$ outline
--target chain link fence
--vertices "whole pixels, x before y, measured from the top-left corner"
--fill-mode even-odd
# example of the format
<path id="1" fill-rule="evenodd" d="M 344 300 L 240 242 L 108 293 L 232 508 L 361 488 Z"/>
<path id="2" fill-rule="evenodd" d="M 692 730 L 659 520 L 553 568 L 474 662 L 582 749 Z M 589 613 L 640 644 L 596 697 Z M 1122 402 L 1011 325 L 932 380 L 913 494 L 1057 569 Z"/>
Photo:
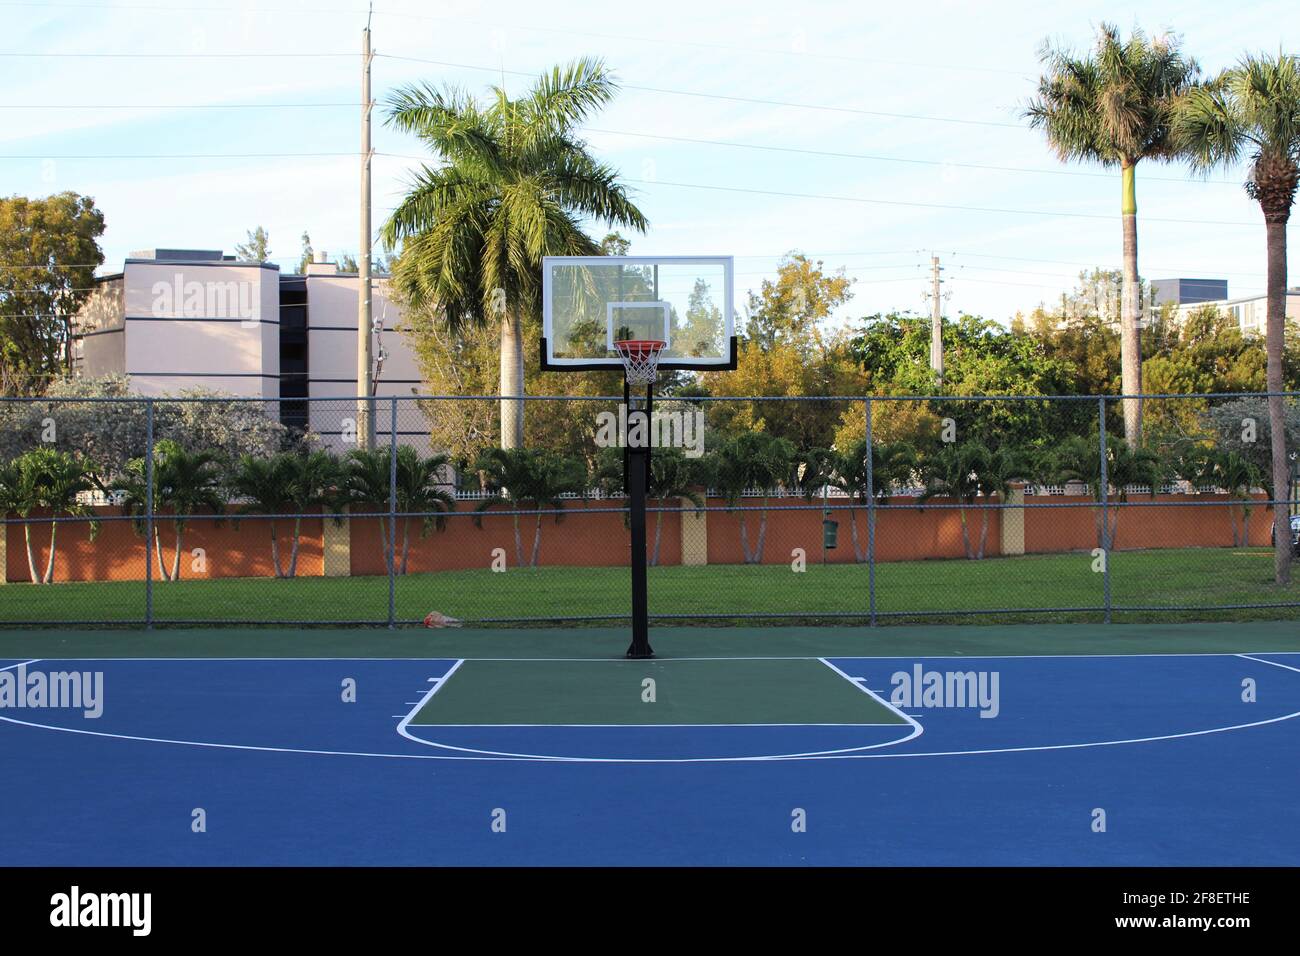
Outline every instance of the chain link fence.
<path id="1" fill-rule="evenodd" d="M 623 466 L 630 425 L 620 397 L 201 398 L 191 397 L 0 400 L 1 625 L 529 625 L 620 622 L 630 618 L 630 546 Z M 1293 619 L 1300 607 L 1300 583 L 1275 583 L 1273 534 L 1300 546 L 1294 451 L 1288 486 L 1273 489 L 1267 395 L 1143 396 L 1142 435 L 1125 437 L 1120 399 L 1112 397 L 887 396 L 810 398 L 694 397 L 683 391 L 655 401 L 647 441 L 654 446 L 648 516 L 650 613 L 653 623 L 871 624 L 898 621 Z M 524 448 L 497 448 L 501 417 L 524 415 Z M 1300 446 L 1300 406 L 1284 395 L 1288 449 Z"/>

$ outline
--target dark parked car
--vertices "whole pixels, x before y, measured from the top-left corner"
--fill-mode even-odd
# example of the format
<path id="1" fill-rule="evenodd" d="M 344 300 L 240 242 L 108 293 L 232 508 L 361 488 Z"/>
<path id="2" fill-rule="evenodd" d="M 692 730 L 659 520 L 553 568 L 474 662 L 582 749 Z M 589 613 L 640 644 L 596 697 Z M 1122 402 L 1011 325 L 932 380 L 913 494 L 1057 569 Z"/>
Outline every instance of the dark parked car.
<path id="1" fill-rule="evenodd" d="M 1290 517 L 1290 529 L 1292 544 L 1292 553 L 1300 558 L 1300 515 L 1294 515 Z M 1275 542 L 1275 539 L 1276 525 L 1271 534 L 1271 541 Z"/>

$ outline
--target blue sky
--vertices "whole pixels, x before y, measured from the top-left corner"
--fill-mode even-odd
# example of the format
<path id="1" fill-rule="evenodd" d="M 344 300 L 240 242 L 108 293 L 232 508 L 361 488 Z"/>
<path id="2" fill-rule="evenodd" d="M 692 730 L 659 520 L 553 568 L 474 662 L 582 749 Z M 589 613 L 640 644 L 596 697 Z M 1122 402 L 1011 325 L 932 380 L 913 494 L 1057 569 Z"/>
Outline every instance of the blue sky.
<path id="1" fill-rule="evenodd" d="M 1254 2 L 1232 8 L 1208 2 L 1045 4 L 658 3 L 626 6 L 592 2 L 435 4 L 378 0 L 373 18 L 374 97 L 419 79 L 482 91 L 492 82 L 520 92 L 541 69 L 585 54 L 603 57 L 627 87 L 586 131 L 595 152 L 621 170 L 652 223 L 647 235 L 633 237 L 633 252 L 645 254 L 734 254 L 739 296 L 771 274 L 782 253 L 800 250 L 857 279 L 849 315 L 922 308 L 931 251 L 944 260 L 948 314 L 971 311 L 1003 322 L 1072 286 L 1079 269 L 1120 263 L 1119 173 L 1060 164 L 1019 116 L 1037 77 L 1036 52 L 1045 38 L 1081 47 L 1100 21 L 1182 34 L 1187 49 L 1211 72 L 1232 64 L 1244 50 L 1294 49 L 1300 18 L 1293 3 Z M 5 194 L 41 195 L 66 188 L 93 196 L 107 216 L 106 269 L 118 267 L 129 251 L 158 245 L 232 249 L 254 225 L 269 229 L 273 255 L 286 269 L 297 260 L 302 230 L 333 256 L 358 248 L 359 43 L 366 5 L 355 0 L 176 0 L 0 2 L 0 173 Z M 1142 165 L 1138 175 L 1142 275 L 1227 277 L 1231 296 L 1259 293 L 1264 285 L 1264 236 L 1260 212 L 1240 188 L 1240 170 L 1201 180 L 1180 166 Z M 396 201 L 419 144 L 376 123 L 374 197 L 376 229 Z M 231 154 L 320 153 L 306 157 Z M 1293 242 L 1291 275 L 1300 273 Z"/>

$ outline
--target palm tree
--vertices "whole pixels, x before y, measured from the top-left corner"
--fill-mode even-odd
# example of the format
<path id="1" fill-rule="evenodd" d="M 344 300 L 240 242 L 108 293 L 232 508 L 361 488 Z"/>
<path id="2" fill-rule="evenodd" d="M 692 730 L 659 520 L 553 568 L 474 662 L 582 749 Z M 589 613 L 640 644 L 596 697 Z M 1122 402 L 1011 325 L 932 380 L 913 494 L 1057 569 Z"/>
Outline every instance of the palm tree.
<path id="1" fill-rule="evenodd" d="M 267 458 L 243 455 L 227 480 L 233 494 L 248 500 L 238 511 L 242 514 L 269 515 L 269 527 L 274 574 L 278 578 L 295 578 L 300 546 L 302 515 L 307 509 L 334 503 L 340 478 L 338 460 L 327 451 L 315 451 L 304 453 L 283 453 Z M 282 567 L 279 550 L 279 537 L 275 515 L 288 510 L 294 514 L 287 570 Z"/>
<path id="2" fill-rule="evenodd" d="M 705 507 L 705 500 L 697 490 L 702 483 L 702 466 L 699 459 L 688 458 L 679 448 L 656 449 L 650 460 L 650 471 L 646 497 L 659 500 L 659 509 L 656 513 L 653 545 L 649 560 L 649 566 L 655 566 L 659 563 L 665 503 L 670 498 L 684 499 L 690 502 L 698 512 Z"/>
<path id="3" fill-rule="evenodd" d="M 728 440 L 711 456 L 708 467 L 713 484 L 729 505 L 735 508 L 748 490 L 760 490 L 762 497 L 759 531 L 756 546 L 751 552 L 745 510 L 740 511 L 739 526 L 744 562 L 748 564 L 761 564 L 767 526 L 768 506 L 771 493 L 779 487 L 793 484 L 792 473 L 796 455 L 795 447 L 789 440 L 763 432 L 743 432 Z"/>
<path id="4" fill-rule="evenodd" d="M 1123 393 L 1133 395 L 1141 392 L 1141 354 L 1139 334 L 1139 293 L 1135 176 L 1137 164 L 1144 159 L 1168 161 L 1177 155 L 1169 133 L 1174 102 L 1194 83 L 1200 72 L 1195 61 L 1183 55 L 1178 38 L 1168 36 L 1151 38 L 1136 28 L 1125 42 L 1114 25 L 1101 24 L 1094 54 L 1081 56 L 1045 44 L 1039 57 L 1045 68 L 1039 82 L 1038 94 L 1025 111 L 1032 127 L 1045 131 L 1049 142 L 1062 161 L 1079 160 L 1120 168 L 1122 185 L 1123 266 L 1121 320 L 1121 364 Z M 1141 401 L 1133 399 L 1123 402 L 1126 440 L 1132 448 L 1139 444 L 1141 431 Z"/>
<path id="5" fill-rule="evenodd" d="M 369 507 L 377 514 L 380 536 L 388 574 L 394 573 L 394 558 L 387 529 L 385 513 L 391 506 L 392 460 L 392 448 L 379 448 L 370 449 L 360 448 L 350 450 L 341 464 L 340 486 L 338 498 L 339 502 Z"/>
<path id="6" fill-rule="evenodd" d="M 990 507 L 981 508 L 981 526 L 978 546 L 972 546 L 966 510 L 978 497 L 991 498 L 995 493 L 1005 502 L 1012 481 L 1023 476 L 1030 469 L 1024 455 L 1007 448 L 990 449 L 981 442 L 971 441 L 960 444 L 946 443 L 937 451 L 924 457 L 919 464 L 925 487 L 920 500 L 924 501 L 937 496 L 952 497 L 958 504 L 964 550 L 969 559 L 982 559 L 986 548 Z"/>
<path id="7" fill-rule="evenodd" d="M 408 568 L 411 518 L 421 517 L 421 537 L 444 525 L 442 515 L 455 509 L 454 497 L 444 487 L 443 473 L 449 459 L 444 455 L 435 455 L 425 458 L 412 446 L 402 445 L 397 448 L 395 477 L 392 448 L 354 449 L 343 462 L 339 496 L 343 501 L 379 508 L 394 507 L 401 520 L 402 538 L 400 563 L 396 562 L 390 545 L 387 521 L 382 513 L 377 516 L 386 562 L 390 571 L 406 575 Z M 394 476 L 396 495 L 393 499 Z"/>
<path id="8" fill-rule="evenodd" d="M 1215 454 L 1213 477 L 1214 486 L 1222 488 L 1227 492 L 1230 501 L 1236 502 L 1241 514 L 1240 532 L 1235 511 L 1230 505 L 1229 513 L 1233 528 L 1234 546 L 1249 546 L 1250 540 L 1249 525 L 1252 508 L 1251 490 L 1262 483 L 1261 471 L 1251 462 L 1235 452 L 1223 451 Z"/>
<path id="9" fill-rule="evenodd" d="M 435 528 L 441 530 L 444 526 L 443 514 L 455 510 L 455 499 L 448 490 L 444 475 L 449 459 L 444 453 L 423 457 L 412 446 L 400 446 L 398 450 L 396 479 L 397 489 L 396 505 L 402 521 L 401 559 L 398 573 L 405 575 L 408 569 L 411 518 L 417 516 L 421 519 L 420 537 L 424 538 Z"/>
<path id="10" fill-rule="evenodd" d="M 296 514 L 294 522 L 290 561 L 286 576 L 295 578 L 300 539 L 302 514 L 312 508 L 321 507 L 335 512 L 333 519 L 341 523 L 340 508 L 340 489 L 343 479 L 341 461 L 330 453 L 322 450 L 292 455 L 293 470 L 289 486 L 290 498 Z"/>
<path id="11" fill-rule="evenodd" d="M 1165 463 L 1158 452 L 1144 447 L 1134 449 L 1123 443 L 1113 442 L 1106 445 L 1107 498 L 1126 506 L 1129 486 L 1148 486 L 1150 496 L 1154 498 L 1163 480 Z M 1098 442 L 1088 437 L 1076 435 L 1067 438 L 1045 453 L 1041 469 L 1054 484 L 1075 481 L 1085 484 L 1094 500 L 1100 502 L 1102 495 L 1101 470 L 1101 453 Z M 1110 551 L 1116 536 L 1121 506 L 1110 509 L 1109 522 L 1103 522 L 1101 508 L 1094 509 L 1100 548 Z M 1110 498 L 1112 488 L 1115 494 Z"/>
<path id="12" fill-rule="evenodd" d="M 834 449 L 817 449 L 810 453 L 808 464 L 801 479 L 805 497 L 812 498 L 824 485 L 839 490 L 848 498 L 851 539 L 856 561 L 861 564 L 869 559 L 867 551 L 861 545 L 856 519 L 859 505 L 865 505 L 871 497 L 887 498 L 896 483 L 906 480 L 916 466 L 917 458 L 915 450 L 909 443 L 901 441 L 872 443 L 872 477 L 868 487 L 866 440 L 862 439 L 852 443 L 844 452 Z M 869 519 L 874 528 L 874 514 Z"/>
<path id="13" fill-rule="evenodd" d="M 419 137 L 441 161 L 438 167 L 425 166 L 415 175 L 409 191 L 382 228 L 387 246 L 404 245 L 394 272 L 394 284 L 416 308 L 430 308 L 452 331 L 499 321 L 501 332 L 501 446 L 508 449 L 523 445 L 523 402 L 508 398 L 525 394 L 521 321 L 540 314 L 541 260 L 546 255 L 597 255 L 601 248 L 581 229 L 582 220 L 595 220 L 644 231 L 647 220 L 626 194 L 613 169 L 597 161 L 577 135 L 577 127 L 614 96 L 617 88 L 611 74 L 599 60 L 581 59 L 540 77 L 529 92 L 514 100 L 499 86 L 485 105 L 453 86 L 439 90 L 425 84 L 401 88 L 388 99 L 388 124 Z"/>
<path id="14" fill-rule="evenodd" d="M 1196 168 L 1203 170 L 1230 165 L 1249 154 L 1249 175 L 1245 185 L 1248 194 L 1259 203 L 1265 220 L 1267 249 L 1267 279 L 1266 378 L 1271 438 L 1271 483 L 1275 515 L 1286 514 L 1279 503 L 1290 487 L 1285 435 L 1283 354 L 1287 276 L 1287 226 L 1300 179 L 1300 58 L 1280 53 L 1276 56 L 1246 56 L 1239 64 L 1208 83 L 1190 90 L 1180 99 L 1174 120 L 1174 138 Z M 1282 586 L 1290 581 L 1290 543 L 1286 535 L 1278 534 L 1275 543 L 1275 581 Z"/>
<path id="15" fill-rule="evenodd" d="M 292 506 L 293 498 L 290 490 L 294 471 L 289 455 L 282 454 L 266 458 L 245 455 L 241 457 L 236 467 L 228 477 L 229 488 L 236 496 L 247 500 L 239 509 L 240 514 L 269 515 L 269 531 L 274 574 L 277 579 L 285 577 L 280 561 L 276 514 Z M 297 543 L 296 534 L 292 546 L 296 557 Z"/>
<path id="16" fill-rule="evenodd" d="M 494 505 L 507 503 L 513 511 L 536 510 L 534 538 L 530 558 L 525 559 L 521 535 L 520 514 L 512 514 L 517 567 L 536 567 L 539 559 L 543 509 L 554 509 L 557 524 L 563 516 L 564 496 L 585 491 L 588 483 L 586 467 L 578 460 L 521 448 L 494 448 L 482 453 L 474 468 L 482 475 L 486 490 L 491 494 L 476 507 L 475 525 L 482 528 L 482 514 Z"/>
<path id="17" fill-rule="evenodd" d="M 60 514 L 70 516 L 93 516 L 93 510 L 80 500 L 80 493 L 96 489 L 97 485 L 86 462 L 69 453 L 47 448 L 37 448 L 28 451 L 0 470 L 0 512 L 18 514 L 23 520 L 25 544 L 31 583 L 53 583 L 58 520 Z M 45 570 L 37 569 L 29 519 L 32 510 L 39 507 L 49 509 L 51 521 L 49 548 Z M 90 521 L 90 536 L 93 541 L 98 531 L 98 521 Z"/>
<path id="18" fill-rule="evenodd" d="M 180 581 L 184 533 L 189 517 L 205 509 L 217 515 L 224 514 L 226 500 L 222 488 L 222 472 L 219 456 L 211 451 L 187 452 L 173 440 L 165 439 L 154 444 L 153 505 L 155 513 L 165 509 L 170 512 L 175 546 L 170 573 L 163 557 L 159 524 L 154 523 L 154 542 L 146 542 L 146 549 L 153 547 L 163 581 Z M 134 516 L 137 530 L 143 530 L 148 500 L 146 459 L 131 459 L 114 489 L 124 494 L 124 512 Z"/>

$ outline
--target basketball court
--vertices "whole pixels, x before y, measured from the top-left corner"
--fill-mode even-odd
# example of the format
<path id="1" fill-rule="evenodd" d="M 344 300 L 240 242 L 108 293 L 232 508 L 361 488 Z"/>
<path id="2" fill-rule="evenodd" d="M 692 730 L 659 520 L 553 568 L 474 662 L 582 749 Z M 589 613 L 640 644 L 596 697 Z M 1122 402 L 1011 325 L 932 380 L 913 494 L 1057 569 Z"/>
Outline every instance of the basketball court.
<path id="1" fill-rule="evenodd" d="M 494 629 L 125 630 L 0 633 L 0 770 L 11 783 L 6 809 L 23 834 L 0 845 L 0 865 L 656 865 L 1297 865 L 1300 845 L 1293 837 L 1300 707 L 1300 642 L 1293 621 L 1173 624 L 650 628 L 652 615 L 674 616 L 670 591 L 647 594 L 647 492 L 654 449 L 648 440 L 656 388 L 736 366 L 733 263 L 729 257 L 598 257 L 544 259 L 542 367 L 551 372 L 623 371 L 623 481 L 630 545 L 627 572 L 601 582 L 631 596 L 623 626 Z M 50 697 L 73 687 L 94 689 L 94 701 Z M 396 545 L 395 451 L 388 541 Z M 874 522 L 867 520 L 865 548 L 874 555 Z M 389 568 L 390 622 L 396 579 Z"/>
<path id="2" fill-rule="evenodd" d="M 0 864 L 493 864 L 1295 865 L 1294 798 L 1300 779 L 1294 756 L 1300 706 L 1300 645 L 1286 623 L 1235 626 L 1231 639 L 1213 625 L 864 629 L 655 629 L 656 659 L 626 660 L 621 629 L 457 632 L 201 631 L 34 633 L 0 635 L 0 667 L 10 674 L 102 674 L 101 715 L 70 708 L 6 708 L 0 716 L 0 766 L 10 782 L 8 807 L 24 832 L 0 848 Z M 899 692 L 900 680 L 920 674 L 996 676 L 996 701 L 937 701 Z"/>

